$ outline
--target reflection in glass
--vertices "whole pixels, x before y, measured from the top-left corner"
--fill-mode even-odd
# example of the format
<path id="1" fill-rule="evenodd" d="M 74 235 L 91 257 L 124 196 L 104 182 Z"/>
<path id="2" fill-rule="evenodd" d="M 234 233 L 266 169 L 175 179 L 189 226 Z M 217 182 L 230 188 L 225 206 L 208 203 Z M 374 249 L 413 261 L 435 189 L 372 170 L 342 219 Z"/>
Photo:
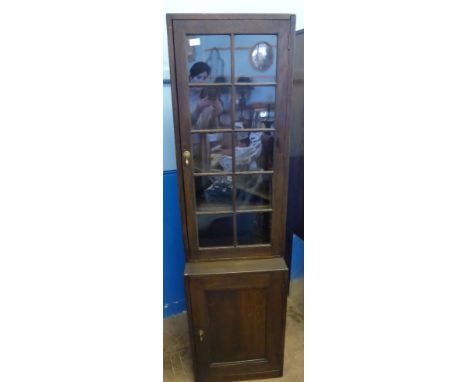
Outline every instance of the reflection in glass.
<path id="1" fill-rule="evenodd" d="M 235 134 L 235 165 L 236 171 L 244 171 L 273 170 L 274 136 L 272 132 L 239 132 Z"/>
<path id="2" fill-rule="evenodd" d="M 250 52 L 250 61 L 253 67 L 257 70 L 261 71 L 265 71 L 272 65 L 273 61 L 273 49 L 271 45 L 267 42 L 262 41 L 258 43 L 253 47 Z"/>
<path id="3" fill-rule="evenodd" d="M 214 82 L 217 77 L 224 77 L 224 82 L 230 82 L 230 64 L 231 60 L 230 51 L 230 35 L 189 35 L 186 41 L 187 63 L 187 71 L 189 78 L 189 82 Z"/>
<path id="4" fill-rule="evenodd" d="M 196 197 L 197 211 L 210 211 L 214 212 L 219 211 L 225 211 L 227 210 L 232 211 L 232 176 L 196 176 L 195 179 Z"/>
<path id="5" fill-rule="evenodd" d="M 262 213 L 239 213 L 236 215 L 237 223 L 237 241 L 239 245 L 256 244 L 266 244 L 270 242 L 270 230 L 271 212 L 264 212 Z"/>
<path id="6" fill-rule="evenodd" d="M 249 209 L 257 207 L 267 208 L 271 208 L 271 200 L 272 174 L 254 174 L 250 175 L 236 175 L 236 199 L 237 209 Z"/>
<path id="7" fill-rule="evenodd" d="M 237 35 L 234 37 L 235 65 L 235 74 L 236 78 L 241 77 L 247 77 L 251 78 L 252 82 L 276 82 L 277 35 Z"/>
<path id="8" fill-rule="evenodd" d="M 225 246 L 233 246 L 233 214 L 220 214 L 218 215 L 201 215 L 197 216 L 198 230 L 199 246 L 202 247 Z"/>
<path id="9" fill-rule="evenodd" d="M 196 173 L 207 172 L 232 172 L 233 151 L 232 146 L 232 133 L 192 133 L 192 140 L 193 171 Z M 262 170 L 269 171 L 273 169 L 274 136 L 273 132 L 243 132 L 239 131 L 234 134 L 235 144 L 235 168 L 236 172 L 252 171 L 258 171 Z"/>
<path id="10" fill-rule="evenodd" d="M 192 140 L 193 171 L 196 173 L 205 172 L 232 172 L 232 133 L 192 133 Z"/>
<path id="11" fill-rule="evenodd" d="M 193 167 L 193 172 L 204 172 L 231 171 L 232 141 L 232 133 L 223 133 L 207 134 L 203 133 L 197 134 L 193 133 L 192 136 L 192 145 Z"/>
<path id="12" fill-rule="evenodd" d="M 231 102 L 230 87 L 193 87 L 189 89 L 189 101 L 191 117 L 192 129 L 196 130 L 205 129 L 231 128 L 231 120 L 230 116 L 231 110 Z"/>
<path id="13" fill-rule="evenodd" d="M 235 126 L 236 129 L 249 128 L 274 128 L 275 110 L 275 86 L 246 86 L 236 86 L 235 101 L 235 115 L 236 119 Z M 246 78 L 239 78 L 240 82 L 250 82 L 250 78 L 244 77 Z"/>

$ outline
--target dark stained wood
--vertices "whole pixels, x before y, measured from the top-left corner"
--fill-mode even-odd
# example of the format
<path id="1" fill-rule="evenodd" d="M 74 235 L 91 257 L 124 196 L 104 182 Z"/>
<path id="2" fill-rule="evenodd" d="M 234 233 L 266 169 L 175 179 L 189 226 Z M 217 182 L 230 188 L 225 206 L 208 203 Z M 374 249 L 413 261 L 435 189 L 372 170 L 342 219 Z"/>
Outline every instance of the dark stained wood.
<path id="1" fill-rule="evenodd" d="M 267 320 L 266 308 L 267 288 L 258 287 L 258 288 L 247 288 L 206 291 L 205 295 L 211 324 L 209 333 L 211 337 L 212 363 L 217 364 L 259 359 L 267 360 L 266 347 L 267 342 L 265 336 Z M 249 312 L 244 319 L 239 319 L 238 312 Z"/>
<path id="2" fill-rule="evenodd" d="M 167 24 L 169 60 L 171 83 L 172 105 L 173 111 L 176 159 L 178 183 L 179 189 L 179 203 L 181 214 L 182 229 L 184 238 L 183 243 L 184 241 L 185 259 L 190 259 L 189 243 L 187 236 L 188 229 L 187 218 L 188 214 L 185 197 L 186 193 L 184 186 L 182 155 L 180 131 L 179 127 L 179 110 L 177 89 L 176 82 L 176 67 L 172 19 L 168 14 L 166 18 Z"/>
<path id="3" fill-rule="evenodd" d="M 203 382 L 229 381 L 281 377 L 283 367 L 288 269 L 284 260 L 285 248 L 285 232 L 289 154 L 289 134 L 292 117 L 291 105 L 293 48 L 295 21 L 294 15 L 236 14 L 168 14 L 167 19 L 177 164 L 185 250 L 187 260 L 184 277 L 191 343 L 196 381 Z M 185 165 L 182 160 L 183 150 L 191 150 L 191 121 L 189 103 L 189 88 L 185 47 L 186 34 L 223 34 L 231 36 L 231 43 L 235 34 L 277 34 L 277 78 L 275 83 L 254 83 L 255 86 L 276 86 L 275 129 L 234 129 L 235 99 L 231 98 L 231 129 L 222 129 L 227 132 L 246 131 L 263 131 L 274 132 L 274 138 L 269 141 L 269 149 L 273 150 L 273 167 L 267 171 L 217 172 L 194 174 L 192 164 Z M 195 196 L 195 177 L 198 181 L 202 175 L 250 174 L 272 173 L 271 206 L 248 207 L 236 210 L 236 199 L 233 194 L 232 211 L 224 206 L 220 206 L 233 214 L 266 211 L 271 214 L 271 243 L 261 244 L 200 248 L 198 242 L 197 217 L 209 212 L 197 212 Z M 231 53 L 231 82 L 223 85 L 230 86 L 233 93 L 237 85 L 234 81 L 235 65 L 234 57 Z M 237 219 L 233 218 L 233 231 L 235 236 L 237 228 Z M 211 133 L 220 129 L 205 131 Z M 233 190 L 237 186 L 234 179 Z M 214 86 L 208 83 L 203 86 Z"/>
<path id="4" fill-rule="evenodd" d="M 249 87 L 256 86 L 254 87 L 267 86 L 274 86 L 278 83 L 276 82 L 264 82 L 246 83 L 237 83 L 238 82 L 234 83 L 235 88 L 236 87 L 243 87 L 241 86 Z"/>
<path id="5" fill-rule="evenodd" d="M 174 13 L 170 14 L 167 14 L 167 17 L 171 19 L 184 20 L 232 20 L 238 19 L 243 20 L 264 20 L 268 19 L 279 20 L 288 20 L 293 15 L 289 14 L 264 14 L 244 13 L 234 14 L 236 13 L 220 14 L 201 13 L 189 14 L 185 14 Z"/>
<path id="6" fill-rule="evenodd" d="M 273 255 L 284 256 L 285 248 L 285 231 L 288 183 L 287 185 L 289 160 L 288 161 L 289 150 L 289 130 L 292 122 L 291 107 L 292 69 L 294 41 L 295 21 L 295 16 L 291 16 L 290 23 L 284 26 L 285 30 L 278 37 L 278 51 L 283 60 L 278 60 L 277 109 L 283 108 L 285 113 L 278 113 L 276 117 L 277 131 L 277 137 L 275 141 L 275 150 L 273 159 L 275 176 L 273 176 L 273 186 L 272 205 L 276 212 L 272 222 L 272 239 Z M 288 52 L 288 54 L 282 54 L 279 52 Z"/>
<path id="7" fill-rule="evenodd" d="M 273 258 L 271 259 L 241 260 L 230 260 L 213 262 L 193 263 L 187 263 L 186 265 L 184 274 L 187 276 L 207 275 L 214 274 L 219 275 L 231 273 L 259 272 L 263 271 L 266 272 L 287 270 L 287 267 L 283 258 Z"/>
<path id="8" fill-rule="evenodd" d="M 225 214 L 232 213 L 232 210 L 222 208 L 218 208 L 215 210 L 208 210 L 196 211 L 195 213 L 197 216 L 202 215 Z M 247 208 L 243 207 L 239 209 L 237 209 L 237 213 L 256 213 L 267 212 L 271 212 L 274 210 L 270 208 L 259 207 Z"/>
<path id="9" fill-rule="evenodd" d="M 293 123 L 291 127 L 291 147 L 289 159 L 290 164 L 289 169 L 289 183 L 288 204 L 286 231 L 286 245 L 285 258 L 289 268 L 291 264 L 293 234 L 295 234 L 304 240 L 304 138 L 304 30 L 296 31 L 295 46 L 295 53 L 292 100 L 293 102 Z"/>
<path id="10" fill-rule="evenodd" d="M 179 29 L 183 30 L 185 34 L 195 35 L 198 34 L 221 34 L 228 35 L 232 33 L 237 34 L 274 34 L 278 33 L 278 26 L 286 24 L 289 26 L 289 20 L 257 20 L 253 23 L 252 20 L 238 19 L 227 22 L 224 20 L 211 20 L 208 22 L 204 20 L 173 20 L 174 30 Z"/>
<path id="11" fill-rule="evenodd" d="M 196 177 L 199 176 L 212 176 L 229 175 L 233 175 L 233 173 L 231 172 L 205 172 L 201 173 L 196 173 L 192 174 Z M 246 175 L 265 174 L 273 174 L 273 171 L 265 171 L 261 170 L 263 171 L 240 171 L 235 173 L 238 175 Z"/>
<path id="12" fill-rule="evenodd" d="M 211 269 L 199 270 L 194 274 L 186 271 L 186 277 L 191 305 L 189 315 L 192 322 L 191 335 L 194 346 L 196 361 L 195 373 L 198 381 L 220 381 L 253 379 L 264 373 L 271 376 L 281 376 L 283 367 L 284 329 L 285 320 L 287 269 L 283 266 L 276 270 L 239 271 L 239 266 L 230 271 L 226 265 L 222 272 L 210 273 Z M 203 330 L 203 338 L 200 337 L 200 330 Z M 274 266 L 265 266 L 265 268 L 278 268 Z M 272 262 L 276 259 L 269 259 L 265 262 Z M 197 268 L 204 268 L 201 263 Z"/>
<path id="13" fill-rule="evenodd" d="M 174 125 L 174 129 L 179 131 L 180 145 L 181 151 L 178 156 L 181 160 L 182 152 L 186 150 L 191 151 L 190 127 L 191 125 L 188 101 L 189 97 L 187 82 L 188 83 L 186 68 L 185 43 L 185 34 L 183 29 L 179 27 L 173 29 L 174 39 L 174 45 L 175 49 L 174 54 L 176 62 L 176 73 L 175 82 L 178 98 L 178 110 L 177 110 L 179 125 Z M 198 238 L 196 228 L 196 218 L 193 212 L 196 210 L 195 193 L 195 187 L 192 178 L 192 160 L 187 167 L 184 163 L 180 170 L 182 175 L 185 195 L 187 227 L 184 237 L 188 242 L 189 250 L 187 254 L 190 260 L 193 256 L 193 248 L 198 246 Z"/>
<path id="14" fill-rule="evenodd" d="M 231 90 L 231 125 L 232 129 L 235 129 L 235 99 L 234 95 L 236 90 L 234 83 L 235 79 L 235 67 L 236 63 L 235 58 L 235 48 L 234 50 L 235 40 L 234 33 L 230 33 L 230 43 L 231 65 L 231 79 L 232 83 Z M 237 209 L 237 200 L 236 196 L 237 190 L 237 177 L 233 175 L 232 180 L 232 205 L 235 212 Z M 232 151 L 232 171 L 236 173 L 235 165 L 236 161 L 235 138 L 235 134 L 231 134 L 231 144 L 234 149 Z M 233 225 L 234 245 L 238 247 L 238 228 L 237 219 L 235 216 L 233 220 Z"/>
<path id="15" fill-rule="evenodd" d="M 243 87 L 260 86 L 272 86 L 276 85 L 276 82 L 262 82 L 254 83 L 254 86 L 252 83 L 236 82 L 232 83 L 234 84 L 228 83 L 189 83 L 188 86 L 191 87 L 197 87 L 195 88 L 204 87 L 227 87 L 225 86 L 231 87 L 231 85 L 235 87 L 240 87 L 245 86 Z M 231 74 L 231 78 L 234 78 L 234 74 Z M 231 65 L 233 65 L 232 62 Z"/>
<path id="16" fill-rule="evenodd" d="M 193 307 L 190 290 L 189 276 L 188 278 L 186 273 L 184 275 L 185 295 L 187 307 L 188 319 L 188 325 L 191 351 L 193 356 L 192 359 L 193 363 L 193 367 L 194 373 L 198 368 L 198 361 L 196 355 L 196 350 L 194 338 L 193 334 L 194 332 L 194 325 L 192 317 L 193 316 L 192 312 L 198 308 L 195 306 Z M 198 380 L 196 376 L 196 380 Z"/>
<path id="17" fill-rule="evenodd" d="M 271 129 L 263 128 L 246 128 L 244 129 L 236 129 L 234 132 L 275 132 L 277 130 L 272 128 Z M 205 129 L 202 129 L 198 130 L 193 130 L 190 132 L 199 134 L 200 133 L 210 133 L 217 132 L 215 133 L 226 132 L 233 132 L 233 129 L 211 129 L 203 130 Z"/>
<path id="18" fill-rule="evenodd" d="M 274 19 L 268 17 L 256 19 L 257 15 L 250 18 L 247 14 L 238 19 L 217 19 L 217 15 L 210 15 L 214 17 L 208 21 L 204 19 L 194 19 L 196 16 L 174 18 L 172 22 L 174 29 L 174 40 L 176 67 L 176 84 L 178 99 L 178 111 L 180 146 L 181 151 L 190 150 L 191 144 L 191 123 L 189 102 L 187 66 L 185 48 L 185 35 L 190 34 L 274 34 L 278 35 L 277 48 L 277 71 L 276 92 L 275 139 L 271 148 L 273 153 L 272 202 L 273 212 L 271 218 L 271 247 L 270 257 L 284 256 L 284 250 L 287 192 L 288 159 L 290 118 L 291 114 L 289 110 L 292 72 L 292 51 L 291 34 L 294 30 L 294 17 L 289 15 L 287 19 L 282 17 Z M 185 195 L 186 215 L 186 227 L 185 238 L 190 249 L 188 256 L 190 260 L 207 259 L 207 251 L 198 247 L 198 230 L 197 226 L 194 177 L 191 165 L 181 167 Z M 240 247 L 235 251 L 209 251 L 218 259 L 222 258 L 265 257 L 265 252 L 259 253 Z M 235 237 L 237 222 L 234 218 L 233 228 Z M 231 64 L 231 79 L 234 68 Z M 232 187 L 235 191 L 235 179 Z"/>
<path id="19" fill-rule="evenodd" d="M 291 210 L 291 218 L 287 225 L 293 233 L 304 239 L 304 31 L 296 32 L 296 46 L 295 53 L 292 100 L 293 102 L 293 122 L 291 130 L 290 177 L 289 183 L 292 190 L 290 194 L 288 206 Z"/>
<path id="20" fill-rule="evenodd" d="M 229 248 L 220 248 L 218 249 L 214 247 L 212 248 L 199 248 L 197 253 L 197 257 L 190 260 L 194 262 L 201 261 L 218 261 L 223 260 L 227 261 L 230 259 L 250 259 L 271 258 L 271 251 L 272 253 L 271 245 L 268 245 L 260 247 L 253 245 L 249 246 L 241 246 Z"/>

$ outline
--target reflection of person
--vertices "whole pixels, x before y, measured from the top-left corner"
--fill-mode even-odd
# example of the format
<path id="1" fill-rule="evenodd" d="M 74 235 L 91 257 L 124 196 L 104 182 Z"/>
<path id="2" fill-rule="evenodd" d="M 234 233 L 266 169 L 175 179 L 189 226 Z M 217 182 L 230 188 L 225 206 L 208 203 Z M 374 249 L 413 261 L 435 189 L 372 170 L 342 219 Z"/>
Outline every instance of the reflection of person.
<path id="1" fill-rule="evenodd" d="M 211 68 L 205 62 L 199 61 L 192 65 L 191 69 L 190 70 L 190 82 L 206 82 L 207 79 L 211 71 Z"/>
<path id="2" fill-rule="evenodd" d="M 218 95 L 216 89 L 197 87 L 199 88 L 192 87 L 190 91 L 190 107 L 192 124 L 195 129 L 208 129 L 217 128 L 218 117 L 223 111 L 222 105 Z M 191 66 L 189 78 L 191 83 L 202 83 L 206 82 L 211 71 L 211 68 L 204 62 L 200 61 Z"/>
<path id="3" fill-rule="evenodd" d="M 223 109 L 222 103 L 219 92 L 219 88 L 215 87 L 199 86 L 201 87 L 190 87 L 189 96 L 192 129 L 197 130 L 205 130 L 218 129 L 219 125 L 219 117 L 222 113 Z M 198 134 L 192 134 L 192 146 L 195 156 L 199 157 L 198 161 L 201 171 L 210 171 L 212 167 L 211 164 L 211 148 L 220 138 L 218 133 L 211 134 L 202 133 Z M 212 68 L 204 62 L 200 61 L 192 65 L 190 69 L 189 77 L 190 83 L 207 83 Z M 214 82 L 220 82 L 218 79 Z M 206 183 L 205 180 L 201 183 Z"/>

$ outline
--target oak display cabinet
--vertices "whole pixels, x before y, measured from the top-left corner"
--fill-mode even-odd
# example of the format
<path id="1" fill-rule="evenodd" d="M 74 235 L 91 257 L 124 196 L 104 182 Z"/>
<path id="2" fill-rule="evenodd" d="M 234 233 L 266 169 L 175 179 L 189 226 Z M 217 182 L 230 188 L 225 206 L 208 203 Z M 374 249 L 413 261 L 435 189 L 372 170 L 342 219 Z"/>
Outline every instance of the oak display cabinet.
<path id="1" fill-rule="evenodd" d="M 287 14 L 168 14 L 167 19 L 172 97 L 180 203 L 186 260 L 185 282 L 195 381 L 230 381 L 279 377 L 283 374 L 283 364 L 288 270 L 284 261 L 289 153 L 289 134 L 292 117 L 291 98 L 295 16 Z"/>

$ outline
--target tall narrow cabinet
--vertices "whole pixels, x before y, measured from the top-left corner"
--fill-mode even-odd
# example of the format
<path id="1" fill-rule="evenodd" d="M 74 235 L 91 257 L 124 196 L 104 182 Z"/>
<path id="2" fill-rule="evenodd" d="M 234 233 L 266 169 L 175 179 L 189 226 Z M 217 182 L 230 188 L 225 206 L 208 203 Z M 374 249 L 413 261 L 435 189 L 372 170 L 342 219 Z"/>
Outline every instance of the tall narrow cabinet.
<path id="1" fill-rule="evenodd" d="M 295 16 L 286 14 L 167 14 L 167 21 L 174 124 L 180 201 L 186 260 L 185 279 L 190 334 L 196 381 L 229 381 L 280 377 L 283 372 L 284 344 L 288 274 L 284 261 L 289 153 L 289 134 L 292 118 L 291 98 Z"/>

